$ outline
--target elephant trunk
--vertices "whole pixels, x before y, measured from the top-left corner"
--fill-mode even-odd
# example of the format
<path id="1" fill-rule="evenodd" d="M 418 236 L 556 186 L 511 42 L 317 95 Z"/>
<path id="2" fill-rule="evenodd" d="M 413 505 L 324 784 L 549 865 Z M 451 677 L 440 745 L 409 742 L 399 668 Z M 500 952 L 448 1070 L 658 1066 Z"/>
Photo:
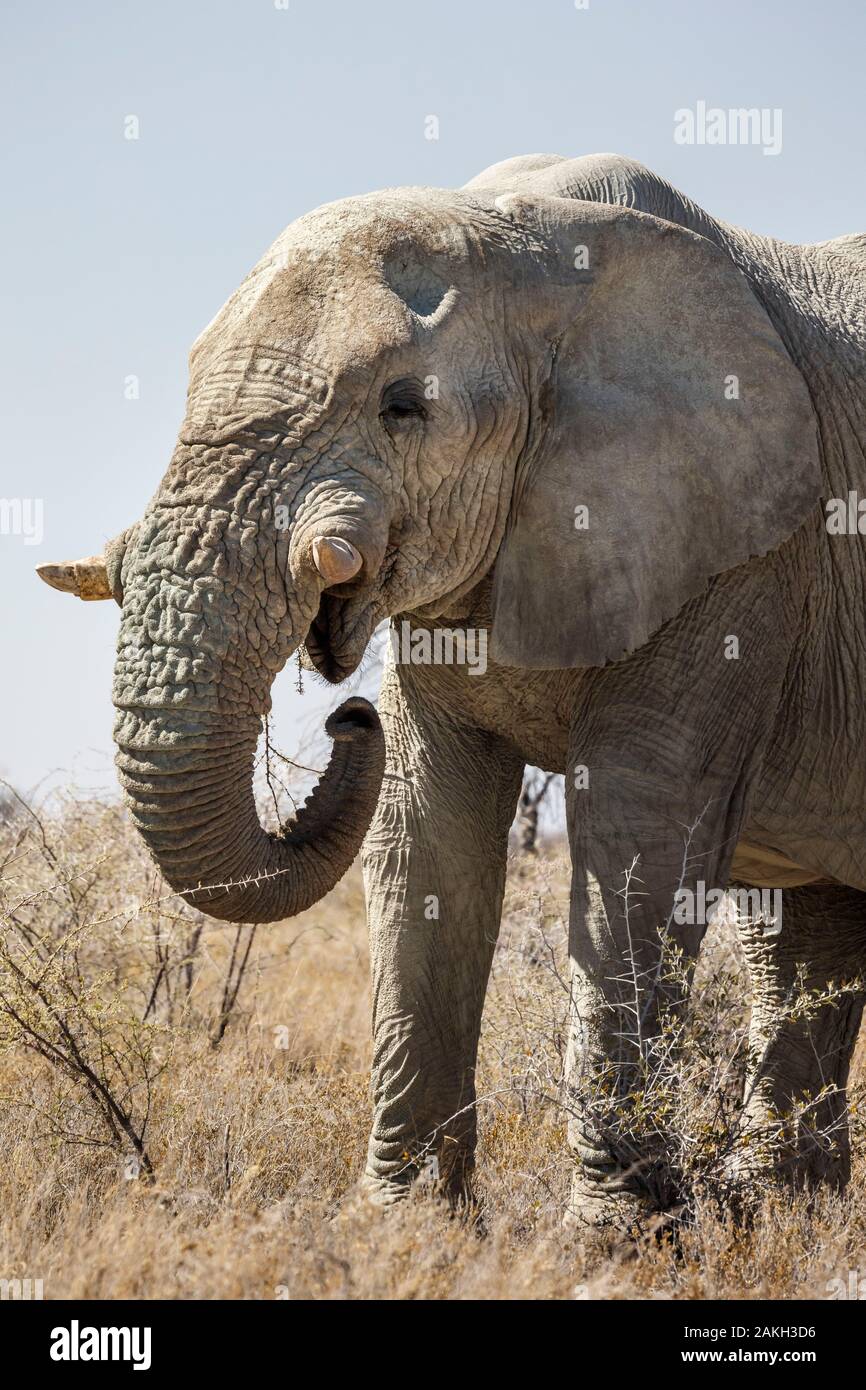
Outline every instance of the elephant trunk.
<path id="1" fill-rule="evenodd" d="M 323 593 L 355 579 L 363 565 L 375 574 L 384 551 L 389 521 L 377 497 L 368 495 L 344 462 L 340 486 L 322 481 L 334 470 L 329 456 L 305 461 L 264 451 L 253 443 L 214 449 L 209 443 L 180 442 L 165 484 L 142 518 L 122 561 L 122 616 L 114 678 L 116 764 L 134 822 L 170 887 L 203 911 L 226 922 L 257 923 L 283 919 L 304 911 L 331 890 L 355 859 L 376 807 L 385 763 L 384 736 L 374 707 L 359 697 L 347 699 L 324 726 L 334 743 L 327 769 L 294 822 L 276 835 L 260 824 L 252 785 L 256 750 L 274 679 L 303 641 L 319 611 Z M 269 479 L 276 472 L 286 480 L 279 495 Z M 284 497 L 285 520 L 274 498 Z M 248 479 L 238 497 L 237 478 Z"/>
<path id="2" fill-rule="evenodd" d="M 117 765 L 135 823 L 169 885 L 195 906 L 221 920 L 246 923 L 271 922 L 295 915 L 313 905 L 335 885 L 354 860 L 373 815 L 384 770 L 384 739 L 376 711 L 365 699 L 349 698 L 329 718 L 324 728 L 335 742 L 328 767 L 294 822 L 279 834 L 267 833 L 261 825 L 254 801 L 252 776 L 257 730 L 240 741 L 208 731 L 206 737 L 172 735 L 172 747 L 159 746 L 153 737 L 119 740 Z M 152 718 L 134 722 L 153 730 Z"/>

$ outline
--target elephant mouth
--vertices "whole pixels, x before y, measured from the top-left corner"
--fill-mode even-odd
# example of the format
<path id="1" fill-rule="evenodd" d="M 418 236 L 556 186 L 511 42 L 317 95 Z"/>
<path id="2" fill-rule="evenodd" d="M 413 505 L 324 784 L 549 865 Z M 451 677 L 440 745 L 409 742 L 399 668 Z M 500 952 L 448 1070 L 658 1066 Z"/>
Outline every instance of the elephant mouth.
<path id="1" fill-rule="evenodd" d="M 325 592 L 321 598 L 319 609 L 310 627 L 304 644 L 309 664 L 331 684 L 339 684 L 354 672 L 360 663 L 377 619 L 374 610 L 374 605 L 368 602 L 358 611 L 358 601 Z"/>

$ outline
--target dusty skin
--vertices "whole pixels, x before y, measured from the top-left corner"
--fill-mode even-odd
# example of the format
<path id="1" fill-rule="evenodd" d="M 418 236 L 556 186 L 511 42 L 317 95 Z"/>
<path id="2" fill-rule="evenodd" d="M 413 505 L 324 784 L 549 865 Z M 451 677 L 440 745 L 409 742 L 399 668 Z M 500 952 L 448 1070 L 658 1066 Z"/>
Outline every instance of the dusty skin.
<path id="1" fill-rule="evenodd" d="M 456 1200 L 470 1199 L 476 1133 L 474 1064 L 483 1002 L 500 916 L 507 834 L 526 761 L 565 774 L 570 848 L 572 1012 L 566 1056 L 575 1180 L 568 1212 L 579 1222 L 633 1224 L 680 1198 L 666 1156 L 634 1145 L 635 1098 L 682 996 L 703 928 L 670 926 L 673 891 L 742 878 L 784 889 L 784 929 L 743 925 L 753 1000 L 745 1121 L 758 1132 L 787 1116 L 789 1154 L 755 1144 L 745 1168 L 845 1184 L 850 1167 L 843 1091 L 863 1006 L 866 742 L 865 553 L 861 536 L 827 534 L 823 502 L 866 491 L 866 240 L 857 234 L 815 246 L 793 247 L 721 224 L 637 163 L 607 154 L 572 160 L 546 155 L 506 160 L 459 190 L 395 189 L 327 205 L 291 225 L 194 344 L 187 408 L 174 455 L 145 515 L 107 550 L 103 585 L 122 606 L 115 679 L 117 765 L 133 819 L 168 883 L 217 918 L 272 922 L 310 907 L 340 880 L 363 843 L 373 971 L 373 1126 L 367 1162 L 368 1191 L 387 1205 L 435 1158 L 440 1184 Z M 489 632 L 491 660 L 482 678 L 448 667 L 390 667 L 378 709 L 350 700 L 329 719 L 333 759 L 306 810 L 284 836 L 265 833 L 252 796 L 252 759 L 272 680 L 295 651 L 334 684 L 355 669 L 380 618 L 408 614 L 418 623 L 460 623 Z M 788 1006 L 800 988 L 826 1004 L 806 1016 Z M 72 591 L 83 576 L 60 565 L 46 579 Z"/>

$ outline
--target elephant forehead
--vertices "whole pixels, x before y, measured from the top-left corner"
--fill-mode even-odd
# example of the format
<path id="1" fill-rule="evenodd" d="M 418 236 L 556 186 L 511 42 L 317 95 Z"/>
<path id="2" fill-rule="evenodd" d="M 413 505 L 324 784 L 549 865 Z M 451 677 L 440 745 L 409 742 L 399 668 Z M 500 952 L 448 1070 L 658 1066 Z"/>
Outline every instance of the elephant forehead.
<path id="1" fill-rule="evenodd" d="M 287 227 L 268 254 L 302 258 L 308 265 L 322 264 L 329 272 L 352 261 L 355 254 L 366 263 L 380 263 L 400 248 L 412 244 L 420 253 L 451 258 L 455 263 L 469 255 L 472 243 L 470 224 L 480 209 L 475 200 L 451 190 L 398 188 L 346 199 L 326 205 L 305 215 Z"/>
<path id="2" fill-rule="evenodd" d="M 410 343 L 414 329 L 407 306 L 388 290 L 372 266 L 355 255 L 350 264 L 334 259 L 312 266 L 301 257 L 289 261 L 281 257 L 262 263 L 199 339 L 190 357 L 192 391 L 207 377 L 216 382 L 229 355 L 242 364 L 250 386 L 266 371 L 276 378 L 292 374 L 292 364 L 301 364 L 297 380 L 305 389 L 314 383 L 305 379 L 306 364 L 314 364 L 315 378 L 333 381 L 347 367 L 372 363 L 383 350 Z M 258 356 L 245 362 L 245 355 L 252 344 L 258 349 Z M 271 351 L 272 366 L 266 366 L 265 351 Z M 289 365 L 281 370 L 278 360 Z"/>
<path id="3" fill-rule="evenodd" d="M 285 347 L 335 373 L 347 365 L 373 361 L 380 351 L 410 343 L 421 324 L 450 309 L 449 288 L 461 279 L 461 271 L 469 260 L 478 260 L 477 239 L 470 226 L 471 199 L 435 190 L 393 190 L 326 205 L 288 226 L 193 346 L 193 360 L 222 349 L 228 339 Z"/>

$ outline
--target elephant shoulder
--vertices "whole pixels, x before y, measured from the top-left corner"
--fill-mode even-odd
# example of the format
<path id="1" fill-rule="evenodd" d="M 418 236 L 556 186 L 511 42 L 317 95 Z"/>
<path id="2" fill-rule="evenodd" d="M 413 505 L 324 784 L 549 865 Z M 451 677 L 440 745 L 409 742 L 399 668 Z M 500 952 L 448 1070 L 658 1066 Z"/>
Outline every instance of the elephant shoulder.
<path id="1" fill-rule="evenodd" d="M 514 187 L 516 179 L 520 181 L 552 166 L 568 162 L 563 156 L 551 154 L 532 154 L 513 157 L 490 165 L 463 186 L 467 190 L 493 189 L 500 190 L 509 190 Z"/>
<path id="2" fill-rule="evenodd" d="M 861 357 L 866 345 L 866 233 L 845 235 L 804 248 L 807 258 L 812 263 L 815 283 L 822 287 L 824 299 L 836 315 L 840 315 L 859 346 Z"/>
<path id="3" fill-rule="evenodd" d="M 716 239 L 717 226 L 709 216 L 661 177 L 635 159 L 612 153 L 600 153 L 568 159 L 552 155 L 522 156 L 491 166 L 465 186 L 472 190 L 491 190 L 619 205 L 654 215 Z"/>
<path id="4" fill-rule="evenodd" d="M 833 239 L 814 244 L 814 249 L 841 255 L 860 265 L 866 265 L 866 233 L 854 233 L 842 235 Z"/>
<path id="5" fill-rule="evenodd" d="M 857 281 L 862 292 L 866 294 L 866 233 L 844 235 L 820 244 L 819 249 L 830 258 L 839 258 L 845 266 L 848 274 Z"/>
<path id="6" fill-rule="evenodd" d="M 629 157 L 613 154 L 597 154 L 571 158 L 548 154 L 535 154 L 515 157 L 491 165 L 465 185 L 466 189 L 475 190 L 518 191 L 531 195 L 562 197 L 601 202 L 627 202 L 633 206 L 632 194 L 640 185 L 658 179 L 644 166 Z"/>

